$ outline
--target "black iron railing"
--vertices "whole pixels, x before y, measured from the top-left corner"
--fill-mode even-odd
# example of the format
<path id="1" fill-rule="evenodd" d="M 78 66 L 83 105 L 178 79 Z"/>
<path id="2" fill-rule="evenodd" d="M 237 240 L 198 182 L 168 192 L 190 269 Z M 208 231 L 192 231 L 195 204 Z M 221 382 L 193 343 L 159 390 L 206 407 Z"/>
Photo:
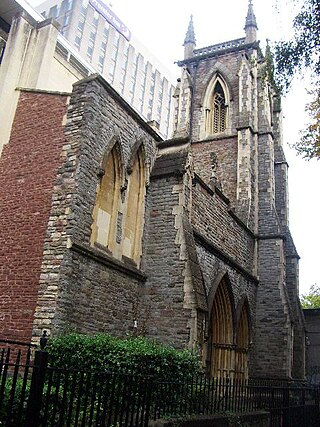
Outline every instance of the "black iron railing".
<path id="1" fill-rule="evenodd" d="M 207 415 L 224 412 L 231 413 L 252 412 L 263 409 L 271 413 L 271 427 L 311 427 L 320 425 L 319 410 L 319 389 L 302 384 L 268 381 L 231 379 L 227 378 L 215 379 L 198 376 L 184 382 L 160 382 L 150 377 L 133 375 L 128 372 L 108 372 L 86 371 L 79 369 L 60 369 L 48 363 L 48 353 L 43 350 L 36 350 L 33 355 L 29 346 L 23 360 L 21 348 L 13 352 L 6 346 L 2 350 L 0 356 L 0 427 L 49 427 L 53 426 L 70 427 L 76 426 L 115 427 L 143 427 L 148 425 L 149 421 L 165 417 L 179 417 L 191 415 Z"/>

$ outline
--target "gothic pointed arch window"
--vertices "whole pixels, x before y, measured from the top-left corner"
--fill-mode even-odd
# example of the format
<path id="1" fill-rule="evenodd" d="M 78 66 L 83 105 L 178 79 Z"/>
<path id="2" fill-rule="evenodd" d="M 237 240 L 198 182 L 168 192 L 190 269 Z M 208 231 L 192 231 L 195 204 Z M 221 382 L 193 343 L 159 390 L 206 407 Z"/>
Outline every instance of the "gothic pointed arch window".
<path id="1" fill-rule="evenodd" d="M 123 255 L 133 260 L 138 266 L 140 262 L 141 252 L 141 244 L 143 225 L 144 204 L 145 190 L 145 176 L 144 155 L 142 146 L 140 146 L 133 158 L 132 164 L 129 169 L 128 185 L 127 192 L 127 204 L 126 213 L 124 221 L 123 242 L 123 247 L 122 251 Z"/>
<path id="2" fill-rule="evenodd" d="M 211 344 L 212 348 L 211 357 L 211 375 L 215 377 L 228 377 L 233 376 L 234 362 L 233 327 L 233 312 L 231 299 L 227 287 L 228 286 L 225 280 L 222 280 L 217 289 L 213 302 L 211 314 Z"/>
<path id="3" fill-rule="evenodd" d="M 212 133 L 214 134 L 224 132 L 226 128 L 227 110 L 225 94 L 220 82 L 221 81 L 217 81 L 214 90 L 212 98 Z"/>
<path id="4" fill-rule="evenodd" d="M 227 86 L 222 78 L 218 75 L 216 75 L 209 85 L 207 89 L 204 101 L 205 119 L 205 135 L 207 136 L 214 135 L 222 133 L 226 131 L 228 127 L 228 112 L 228 97 L 229 99 L 228 93 Z"/>
<path id="5" fill-rule="evenodd" d="M 115 247 L 115 242 L 116 226 L 119 204 L 119 198 L 121 182 L 121 172 L 119 151 L 116 143 L 111 152 L 104 156 L 101 166 L 101 172 L 100 181 L 97 189 L 96 202 L 93 211 L 93 220 L 91 238 L 91 245 L 99 245 L 108 249 L 112 252 Z"/>

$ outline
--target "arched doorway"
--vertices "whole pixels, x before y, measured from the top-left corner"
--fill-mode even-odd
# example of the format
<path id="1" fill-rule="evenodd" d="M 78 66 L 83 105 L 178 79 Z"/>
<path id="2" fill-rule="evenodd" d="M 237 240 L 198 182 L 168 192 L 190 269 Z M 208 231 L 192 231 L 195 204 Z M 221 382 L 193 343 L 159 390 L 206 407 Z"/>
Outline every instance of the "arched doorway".
<path id="1" fill-rule="evenodd" d="M 222 280 L 217 289 L 213 302 L 211 314 L 211 375 L 214 377 L 232 377 L 234 372 L 234 347 L 233 343 L 234 339 L 233 316 L 232 303 L 228 289 L 228 285 L 226 281 Z"/>
<path id="2" fill-rule="evenodd" d="M 248 378 L 248 356 L 250 340 L 249 314 L 248 302 L 245 302 L 242 306 L 240 314 L 238 323 L 236 339 L 235 356 L 235 378 L 240 379 L 244 379 Z"/>

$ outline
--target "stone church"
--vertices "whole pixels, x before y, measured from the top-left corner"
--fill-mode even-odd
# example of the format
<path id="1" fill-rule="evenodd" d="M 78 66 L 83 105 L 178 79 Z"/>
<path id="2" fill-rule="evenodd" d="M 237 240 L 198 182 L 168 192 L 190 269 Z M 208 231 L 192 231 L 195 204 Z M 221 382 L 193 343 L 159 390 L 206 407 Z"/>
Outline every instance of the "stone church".
<path id="1" fill-rule="evenodd" d="M 245 37 L 197 49 L 192 18 L 184 42 L 184 59 L 180 61 L 181 75 L 174 95 L 176 104 L 174 131 L 171 139 L 165 141 L 101 76 L 93 75 L 74 84 L 72 93 L 53 92 L 21 88 L 9 142 L 4 147 L 0 161 L 0 240 L 2 248 L 0 275 L 1 336 L 36 340 L 46 329 L 53 335 L 70 329 L 84 333 L 107 332 L 117 335 L 144 335 L 181 348 L 192 348 L 197 351 L 207 372 L 213 376 L 283 378 L 304 378 L 304 324 L 298 296 L 298 257 L 288 226 L 287 163 L 282 149 L 281 104 L 279 97 L 266 77 L 266 60 L 259 46 L 256 19 L 250 1 L 245 24 Z"/>

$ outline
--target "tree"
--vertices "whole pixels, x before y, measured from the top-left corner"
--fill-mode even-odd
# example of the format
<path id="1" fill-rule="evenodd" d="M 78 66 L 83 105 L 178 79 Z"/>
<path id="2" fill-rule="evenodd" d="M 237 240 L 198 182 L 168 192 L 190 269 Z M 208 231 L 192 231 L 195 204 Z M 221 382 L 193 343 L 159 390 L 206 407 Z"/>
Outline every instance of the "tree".
<path id="1" fill-rule="evenodd" d="M 311 286 L 309 293 L 305 294 L 300 297 L 301 304 L 303 308 L 320 308 L 320 287 L 316 284 L 315 284 Z"/>
<path id="2" fill-rule="evenodd" d="M 287 91 L 291 83 L 294 76 L 306 68 L 310 70 L 312 74 L 314 90 L 310 92 L 313 96 L 313 101 L 306 106 L 306 110 L 309 114 L 310 118 L 310 123 L 305 130 L 302 131 L 300 140 L 294 146 L 298 153 L 307 159 L 315 158 L 320 159 L 320 4 L 319 0 L 303 0 L 303 4 L 300 11 L 293 21 L 294 36 L 291 40 L 276 43 L 274 51 L 275 69 L 275 80 L 280 91 Z"/>

